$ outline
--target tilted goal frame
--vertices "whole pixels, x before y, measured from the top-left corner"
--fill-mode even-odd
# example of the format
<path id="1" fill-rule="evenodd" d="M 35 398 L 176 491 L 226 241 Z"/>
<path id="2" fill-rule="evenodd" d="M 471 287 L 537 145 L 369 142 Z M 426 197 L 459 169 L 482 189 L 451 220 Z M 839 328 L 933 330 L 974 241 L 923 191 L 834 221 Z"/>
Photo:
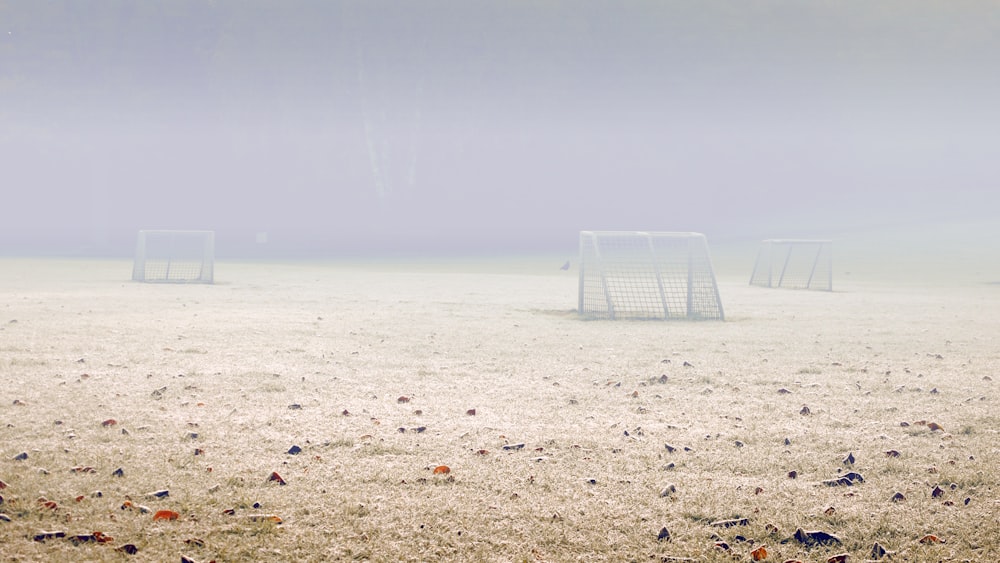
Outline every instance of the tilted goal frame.
<path id="1" fill-rule="evenodd" d="M 132 277 L 134 281 L 150 283 L 199 283 L 210 284 L 214 283 L 214 265 L 215 235 L 214 231 L 193 230 L 142 230 L 138 232 Z"/>
<path id="2" fill-rule="evenodd" d="M 772 288 L 807 289 L 825 291 L 833 291 L 832 241 L 823 239 L 766 239 L 761 242 L 750 280 L 750 285 Z"/>
<path id="3" fill-rule="evenodd" d="M 591 319 L 676 320 L 724 320 L 724 313 L 706 239 L 703 234 L 686 232 L 603 231 L 580 231 L 578 312 L 582 317 Z"/>

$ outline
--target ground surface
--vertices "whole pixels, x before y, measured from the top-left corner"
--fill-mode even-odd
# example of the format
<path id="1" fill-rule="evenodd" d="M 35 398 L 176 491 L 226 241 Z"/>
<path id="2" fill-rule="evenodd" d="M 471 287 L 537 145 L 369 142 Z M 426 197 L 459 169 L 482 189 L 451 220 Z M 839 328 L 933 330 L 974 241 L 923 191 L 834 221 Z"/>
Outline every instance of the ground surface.
<path id="1" fill-rule="evenodd" d="M 218 263 L 215 286 L 132 284 L 129 261 L 0 260 L 0 492 L 0 553 L 3 560 L 204 561 L 415 561 L 662 561 L 675 556 L 710 561 L 750 560 L 752 551 L 766 545 L 767 561 L 822 561 L 844 552 L 854 561 L 869 559 L 876 542 L 905 561 L 1000 561 L 1000 410 L 1000 287 L 995 270 L 913 276 L 874 259 L 837 267 L 834 293 L 748 288 L 748 265 L 720 252 L 719 278 L 727 322 L 588 322 L 576 318 L 576 268 L 560 272 L 561 259 L 361 263 Z M 809 545 L 792 537 L 798 528 L 836 535 L 839 545 Z M 865 479 L 847 486 L 821 484 L 854 471 Z M 159 509 L 177 512 L 177 520 L 153 519 Z M 45 532 L 64 532 L 68 537 L 38 537 Z M 732 528 L 712 524 L 736 518 Z"/>

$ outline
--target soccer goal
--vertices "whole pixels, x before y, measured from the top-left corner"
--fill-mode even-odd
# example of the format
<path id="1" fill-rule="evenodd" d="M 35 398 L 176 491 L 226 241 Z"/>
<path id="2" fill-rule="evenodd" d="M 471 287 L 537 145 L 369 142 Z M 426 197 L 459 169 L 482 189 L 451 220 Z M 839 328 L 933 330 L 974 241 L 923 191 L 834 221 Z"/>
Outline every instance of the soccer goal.
<path id="1" fill-rule="evenodd" d="M 763 287 L 823 290 L 832 292 L 832 240 L 768 239 L 761 242 L 749 284 Z"/>
<path id="2" fill-rule="evenodd" d="M 676 319 L 699 320 L 724 320 L 724 313 L 706 239 L 701 233 L 665 232 L 582 231 L 580 235 L 579 312 L 584 318 L 602 319 L 671 320 Z"/>
<path id="3" fill-rule="evenodd" d="M 214 231 L 154 230 L 140 230 L 138 236 L 132 277 L 133 281 L 163 283 L 213 283 L 214 271 Z"/>

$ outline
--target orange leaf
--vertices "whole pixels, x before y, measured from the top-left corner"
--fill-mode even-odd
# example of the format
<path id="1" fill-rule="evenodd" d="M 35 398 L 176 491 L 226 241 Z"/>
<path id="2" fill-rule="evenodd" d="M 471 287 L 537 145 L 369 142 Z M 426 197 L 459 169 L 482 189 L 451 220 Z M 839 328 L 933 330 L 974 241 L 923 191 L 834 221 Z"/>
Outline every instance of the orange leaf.
<path id="1" fill-rule="evenodd" d="M 153 517 L 153 521 L 164 520 L 176 520 L 179 518 L 179 514 L 177 512 L 169 510 L 160 510 L 155 513 Z"/>
<path id="2" fill-rule="evenodd" d="M 927 422 L 927 427 L 932 431 L 943 430 L 943 427 L 938 424 L 934 422 L 929 422 L 928 424 Z"/>
<path id="3" fill-rule="evenodd" d="M 924 544 L 945 543 L 945 541 L 937 536 L 932 534 L 928 534 L 923 537 L 919 540 L 919 543 Z"/>
<path id="4" fill-rule="evenodd" d="M 272 514 L 253 514 L 251 515 L 247 515 L 247 519 L 251 521 L 258 522 L 272 522 L 276 524 L 281 524 L 282 520 L 279 516 Z"/>
<path id="5" fill-rule="evenodd" d="M 761 544 L 761 546 L 751 552 L 751 559 L 754 561 L 762 561 L 767 558 L 768 554 L 765 546 Z"/>
<path id="6" fill-rule="evenodd" d="M 272 472 L 268 479 L 268 481 L 274 481 L 278 483 L 280 485 L 285 485 L 286 483 L 284 479 L 276 472 Z"/>
<path id="7" fill-rule="evenodd" d="M 110 418 L 105 420 L 100 424 L 105 427 L 109 427 L 117 425 L 117 421 L 114 418 Z"/>
<path id="8" fill-rule="evenodd" d="M 450 473 L 451 470 L 448 466 L 444 465 L 440 465 L 436 467 L 435 467 L 433 471 L 433 474 L 446 474 Z"/>

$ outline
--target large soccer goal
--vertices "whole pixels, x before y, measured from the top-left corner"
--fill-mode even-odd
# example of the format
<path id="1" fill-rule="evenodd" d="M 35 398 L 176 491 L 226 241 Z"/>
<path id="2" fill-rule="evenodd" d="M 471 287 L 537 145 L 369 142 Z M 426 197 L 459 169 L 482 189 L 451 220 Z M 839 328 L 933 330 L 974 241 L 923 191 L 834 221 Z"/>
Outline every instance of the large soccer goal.
<path id="1" fill-rule="evenodd" d="M 214 283 L 214 231 L 173 230 L 141 230 L 138 234 L 132 278 L 134 281 L 166 283 Z"/>
<path id="2" fill-rule="evenodd" d="M 832 240 L 769 239 L 761 242 L 749 284 L 763 287 L 823 290 L 832 292 Z"/>
<path id="3" fill-rule="evenodd" d="M 706 239 L 701 233 L 673 232 L 582 231 L 580 235 L 579 312 L 584 318 L 603 319 L 670 320 L 675 319 L 702 320 L 724 320 L 724 313 Z"/>

